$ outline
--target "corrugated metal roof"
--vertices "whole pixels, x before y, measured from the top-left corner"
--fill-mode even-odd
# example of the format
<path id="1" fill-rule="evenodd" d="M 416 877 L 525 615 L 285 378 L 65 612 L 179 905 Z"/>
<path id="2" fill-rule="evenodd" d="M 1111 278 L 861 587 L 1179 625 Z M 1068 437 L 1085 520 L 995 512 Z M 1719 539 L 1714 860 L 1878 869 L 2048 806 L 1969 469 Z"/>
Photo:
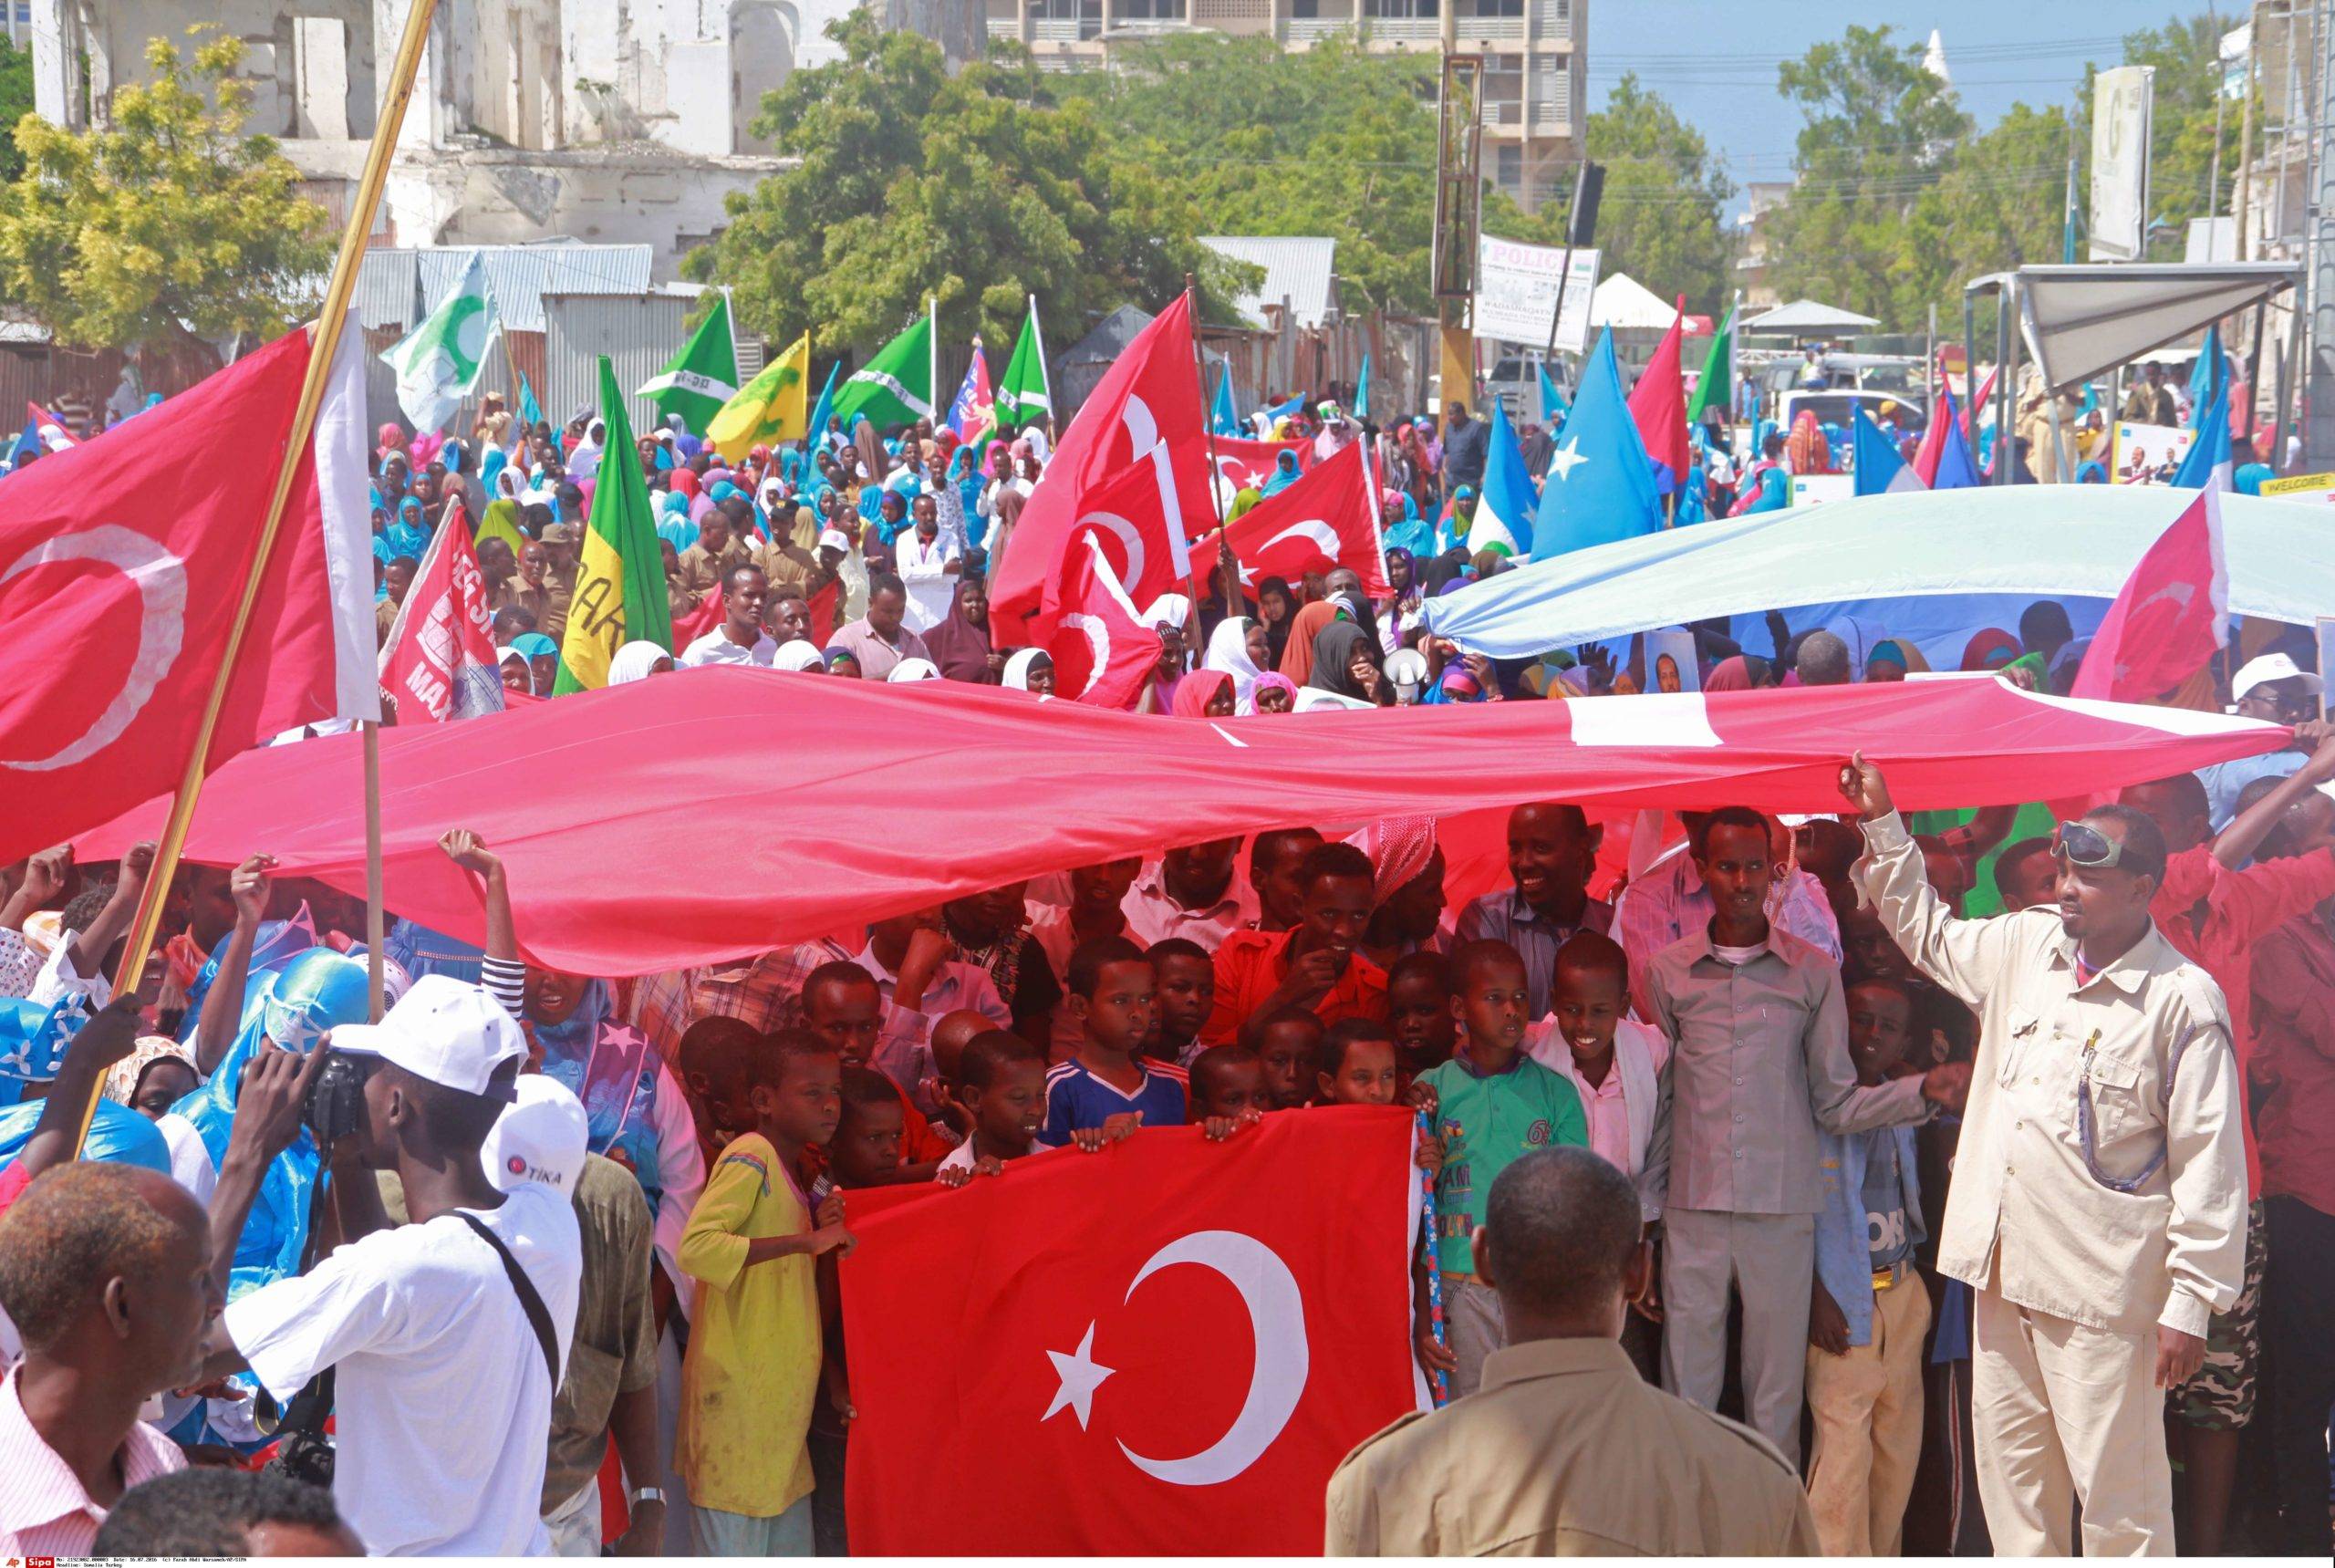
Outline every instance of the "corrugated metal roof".
<path id="1" fill-rule="evenodd" d="M 414 251 L 368 247 L 362 258 L 354 298 L 360 323 L 367 327 L 409 327 L 417 321 L 416 286 L 417 265 Z M 322 292 L 323 279 L 318 279 L 318 293 Z"/>
<path id="2" fill-rule="evenodd" d="M 421 308 L 426 311 L 455 286 L 473 253 L 480 254 L 504 327 L 514 331 L 544 331 L 544 295 L 639 295 L 649 291 L 652 247 L 647 244 L 590 244 L 560 243 L 540 244 L 423 247 L 386 254 L 409 255 L 417 265 Z"/>
<path id="3" fill-rule="evenodd" d="M 1334 277 L 1335 240 L 1326 237 L 1282 236 L 1201 236 L 1200 243 L 1226 257 L 1262 267 L 1265 275 L 1262 286 L 1253 294 L 1242 295 L 1235 304 L 1255 327 L 1264 327 L 1261 307 L 1289 299 L 1296 325 L 1309 328 L 1321 327 L 1335 305 Z"/>
<path id="4" fill-rule="evenodd" d="M 683 325 L 690 302 L 673 294 L 638 293 L 623 297 L 593 294 L 555 295 L 545 304 L 546 347 L 545 385 L 538 389 L 546 416 L 555 424 L 599 402 L 597 357 L 609 355 L 619 388 L 628 394 L 656 375 L 687 338 Z M 660 420 L 653 405 L 642 399 L 628 396 L 628 411 L 636 433 L 654 427 Z"/>

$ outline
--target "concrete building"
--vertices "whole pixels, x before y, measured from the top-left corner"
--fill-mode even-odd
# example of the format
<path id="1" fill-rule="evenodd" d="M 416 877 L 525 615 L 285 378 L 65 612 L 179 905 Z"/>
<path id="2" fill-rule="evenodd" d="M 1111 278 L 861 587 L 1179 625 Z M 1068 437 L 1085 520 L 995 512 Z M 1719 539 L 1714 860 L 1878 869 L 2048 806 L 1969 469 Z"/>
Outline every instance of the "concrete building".
<path id="1" fill-rule="evenodd" d="M 374 234 L 376 244 L 410 246 L 526 243 L 559 236 L 587 243 L 650 244 L 656 278 L 674 278 L 680 257 L 724 226 L 723 199 L 784 165 L 751 132 L 763 95 L 794 70 L 836 57 L 824 28 L 850 11 L 853 0 L 441 0 Z M 340 216 L 358 178 L 410 6 L 407 0 L 213 0 L 197 8 L 171 0 L 31 0 L 37 111 L 68 127 L 108 119 L 115 88 L 143 78 L 146 42 L 158 35 L 183 41 L 192 22 L 213 21 L 246 42 L 244 74 L 254 88 L 251 130 L 276 137 L 316 201 Z M 939 38 L 954 61 L 977 54 L 984 44 L 982 0 L 887 0 L 887 20 Z"/>
<path id="2" fill-rule="evenodd" d="M 1107 66 L 1117 46 L 1192 29 L 1269 36 L 1295 49 L 1341 31 L 1356 33 L 1374 52 L 1436 51 L 1443 47 L 1486 57 L 1486 93 L 1482 106 L 1484 171 L 1528 211 L 1569 191 L 1585 107 L 1585 47 L 1588 0 L 985 0 L 991 35 L 1022 39 L 1047 69 L 1081 69 Z"/>

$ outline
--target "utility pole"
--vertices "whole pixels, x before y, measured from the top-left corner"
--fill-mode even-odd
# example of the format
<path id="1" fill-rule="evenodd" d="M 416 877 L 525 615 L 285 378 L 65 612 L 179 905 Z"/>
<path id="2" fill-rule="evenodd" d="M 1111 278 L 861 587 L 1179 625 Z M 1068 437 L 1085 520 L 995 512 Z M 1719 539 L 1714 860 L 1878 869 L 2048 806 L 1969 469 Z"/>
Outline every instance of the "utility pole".
<path id="1" fill-rule="evenodd" d="M 1443 58 L 1438 106 L 1438 140 L 1432 254 L 1433 287 L 1438 306 L 1441 421 L 1448 430 L 1448 410 L 1454 402 L 1474 406 L 1475 345 L 1472 330 L 1472 301 L 1478 268 L 1481 187 L 1479 172 L 1482 57 L 1450 53 L 1448 47 Z M 1454 8 L 1446 6 L 1445 26 L 1448 36 Z"/>
<path id="2" fill-rule="evenodd" d="M 2335 67 L 2335 34 L 2330 27 L 2330 0 L 2318 0 L 2312 8 L 2316 79 L 2309 98 L 2311 168 L 2309 184 L 2307 281 L 2309 290 L 2309 341 L 2305 362 L 2309 371 L 2302 384 L 2303 462 L 2308 470 L 2335 459 L 2335 149 L 2327 145 L 2335 119 L 2329 114 L 2327 100 L 2331 67 Z"/>

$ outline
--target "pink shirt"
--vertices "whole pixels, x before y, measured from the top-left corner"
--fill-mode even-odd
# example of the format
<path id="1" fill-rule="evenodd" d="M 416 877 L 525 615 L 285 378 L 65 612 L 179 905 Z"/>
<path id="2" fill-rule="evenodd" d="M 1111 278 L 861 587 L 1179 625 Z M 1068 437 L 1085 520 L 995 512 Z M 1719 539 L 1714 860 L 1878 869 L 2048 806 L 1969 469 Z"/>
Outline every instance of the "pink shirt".
<path id="1" fill-rule="evenodd" d="M 74 1472 L 30 1424 L 18 1397 L 16 1367 L 0 1381 L 0 1554 L 11 1557 L 88 1556 L 107 1511 L 91 1501 Z M 119 1456 L 125 1490 L 150 1479 L 185 1468 L 184 1459 L 176 1446 L 143 1423 L 132 1423 Z"/>

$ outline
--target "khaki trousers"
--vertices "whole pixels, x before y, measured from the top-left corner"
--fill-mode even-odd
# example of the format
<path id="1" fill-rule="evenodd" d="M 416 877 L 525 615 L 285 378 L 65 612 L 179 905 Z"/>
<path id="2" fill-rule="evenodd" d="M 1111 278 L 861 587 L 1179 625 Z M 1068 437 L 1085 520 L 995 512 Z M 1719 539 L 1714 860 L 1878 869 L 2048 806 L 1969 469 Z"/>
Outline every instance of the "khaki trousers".
<path id="1" fill-rule="evenodd" d="M 1837 1356 L 1811 1346 L 1807 1355 L 1806 1390 L 1814 1427 L 1813 1459 L 1808 1490 L 1820 1542 L 1827 1556 L 1897 1556 L 1902 1551 L 1904 1519 L 1921 1451 L 1924 1411 L 1922 1345 L 1932 1314 L 1921 1275 L 1909 1270 L 1894 1288 L 1875 1292 L 1871 1341 Z"/>
<path id="2" fill-rule="evenodd" d="M 1450 1377 L 1450 1394 L 1454 1399 L 1474 1393 L 1479 1385 L 1485 1358 L 1506 1345 L 1503 1310 L 1497 1293 L 1489 1286 L 1472 1280 L 1455 1280 L 1447 1276 L 1442 1286 L 1447 1344 L 1459 1364 Z"/>
<path id="3" fill-rule="evenodd" d="M 1974 1446 L 1978 1488 L 1995 1552 L 2002 1555 L 2071 1555 L 2070 1521 L 2075 1504 L 2081 1504 L 2083 1556 L 2174 1554 L 2171 1476 L 2163 1422 L 2165 1393 L 2153 1385 L 2156 1336 L 2097 1329 L 2009 1303 L 1992 1288 L 1975 1291 L 1972 1374 Z"/>

